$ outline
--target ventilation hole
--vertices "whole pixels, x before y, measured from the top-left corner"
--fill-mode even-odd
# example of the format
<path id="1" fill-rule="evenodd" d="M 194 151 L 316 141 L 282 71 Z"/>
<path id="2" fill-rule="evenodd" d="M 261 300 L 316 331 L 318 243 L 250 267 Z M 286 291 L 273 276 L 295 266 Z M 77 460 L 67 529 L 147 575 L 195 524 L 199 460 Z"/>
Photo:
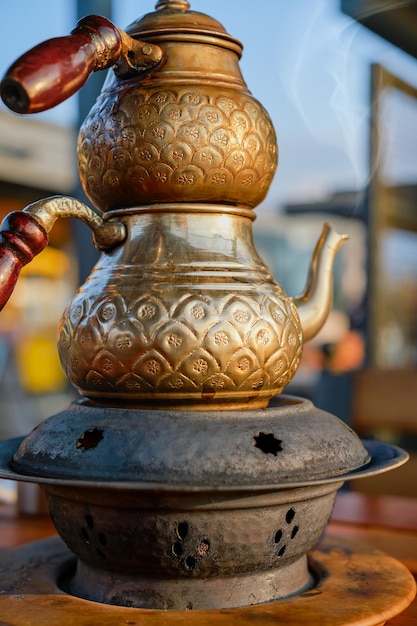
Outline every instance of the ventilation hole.
<path id="1" fill-rule="evenodd" d="M 284 544 L 279 550 L 277 554 L 278 557 L 282 557 L 284 554 L 285 553 L 286 547 Z"/>
<path id="2" fill-rule="evenodd" d="M 177 535 L 179 539 L 185 539 L 188 533 L 188 523 L 186 522 L 182 522 L 178 524 L 176 531 Z"/>
<path id="3" fill-rule="evenodd" d="M 295 510 L 292 508 L 287 511 L 285 519 L 286 519 L 287 524 L 290 524 L 293 520 L 295 516 Z"/>
<path id="4" fill-rule="evenodd" d="M 89 514 L 85 515 L 85 518 L 87 525 L 91 531 L 94 527 L 94 521 L 93 517 Z"/>
<path id="5" fill-rule="evenodd" d="M 96 549 L 96 551 L 97 555 L 101 557 L 101 559 L 105 560 L 106 558 L 105 554 L 99 549 Z"/>
<path id="6" fill-rule="evenodd" d="M 279 543 L 281 541 L 283 534 L 283 532 L 280 528 L 275 534 L 275 535 L 274 539 L 275 543 Z"/>
<path id="7" fill-rule="evenodd" d="M 276 456 L 278 451 L 282 451 L 282 440 L 276 439 L 272 433 L 264 433 L 260 432 L 259 435 L 254 437 L 255 441 L 255 447 L 259 448 L 262 452 L 272 454 Z"/>
<path id="8" fill-rule="evenodd" d="M 172 544 L 172 552 L 177 558 L 181 557 L 183 553 L 183 549 L 182 545 L 178 542 L 174 542 L 176 543 Z"/>
<path id="9" fill-rule="evenodd" d="M 209 552 L 210 548 L 210 543 L 207 539 L 202 539 L 197 547 L 198 554 L 201 556 L 207 556 Z"/>
<path id="10" fill-rule="evenodd" d="M 89 543 L 89 538 L 87 530 L 83 527 L 82 526 L 81 532 L 82 538 L 85 542 Z"/>
<path id="11" fill-rule="evenodd" d="M 185 560 L 185 567 L 190 571 L 194 570 L 194 569 L 196 565 L 196 560 L 194 557 L 190 556 L 187 556 Z"/>
<path id="12" fill-rule="evenodd" d="M 299 528 L 296 524 L 293 529 L 291 533 L 291 539 L 294 539 L 297 534 L 299 530 Z"/>
<path id="13" fill-rule="evenodd" d="M 83 434 L 76 442 L 76 448 L 81 448 L 84 450 L 88 450 L 97 447 L 98 443 L 103 439 L 103 431 L 97 428 L 86 430 Z"/>
<path id="14" fill-rule="evenodd" d="M 107 539 L 104 533 L 100 532 L 98 536 L 98 538 L 100 543 L 103 547 L 107 545 Z"/>

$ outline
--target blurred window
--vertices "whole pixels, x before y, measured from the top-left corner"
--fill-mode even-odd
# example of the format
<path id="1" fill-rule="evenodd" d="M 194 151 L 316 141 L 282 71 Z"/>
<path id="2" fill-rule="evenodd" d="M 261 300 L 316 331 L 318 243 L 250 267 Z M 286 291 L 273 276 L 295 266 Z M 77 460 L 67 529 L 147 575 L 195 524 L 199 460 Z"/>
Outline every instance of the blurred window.
<path id="1" fill-rule="evenodd" d="M 369 192 L 369 251 L 370 283 L 368 313 L 369 329 L 370 364 L 380 368 L 405 367 L 415 366 L 417 361 L 417 138 L 417 89 L 393 75 L 378 64 L 373 69 L 372 94 L 372 123 L 371 176 Z"/>

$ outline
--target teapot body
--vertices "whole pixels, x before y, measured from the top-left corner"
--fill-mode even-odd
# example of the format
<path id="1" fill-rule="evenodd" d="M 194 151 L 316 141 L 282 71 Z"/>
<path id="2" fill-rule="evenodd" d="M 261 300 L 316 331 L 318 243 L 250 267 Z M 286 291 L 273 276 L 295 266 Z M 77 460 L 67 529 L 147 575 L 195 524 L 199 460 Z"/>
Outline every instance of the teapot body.
<path id="1" fill-rule="evenodd" d="M 104 211 L 132 206 L 181 201 L 220 203 L 254 207 L 264 199 L 276 169 L 278 151 L 274 129 L 266 110 L 249 92 L 240 75 L 237 52 L 209 45 L 183 42 L 175 45 L 162 44 L 166 57 L 165 64 L 146 77 L 124 80 L 111 72 L 101 94 L 80 129 L 78 148 L 80 177 L 86 194 L 98 209 Z"/>
<path id="2" fill-rule="evenodd" d="M 103 255 L 64 313 L 60 324 L 58 347 L 61 360 L 68 378 L 85 397 L 115 405 L 129 403 L 140 408 L 166 405 L 177 408 L 241 408 L 266 406 L 271 397 L 282 391 L 296 371 L 302 353 L 302 333 L 297 311 L 292 301 L 273 280 L 253 247 L 250 217 L 243 212 L 225 212 L 224 207 L 198 205 L 182 207 L 175 204 L 170 211 L 127 212 L 117 218 L 125 222 L 129 237 L 123 245 Z"/>

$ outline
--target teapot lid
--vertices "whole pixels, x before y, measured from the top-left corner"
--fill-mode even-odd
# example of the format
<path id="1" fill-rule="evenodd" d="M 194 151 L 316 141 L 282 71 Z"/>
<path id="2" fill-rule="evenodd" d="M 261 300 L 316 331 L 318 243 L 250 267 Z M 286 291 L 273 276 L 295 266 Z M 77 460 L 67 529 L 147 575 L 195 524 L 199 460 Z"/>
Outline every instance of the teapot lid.
<path id="1" fill-rule="evenodd" d="M 200 43 L 210 43 L 235 51 L 240 58 L 243 47 L 238 40 L 229 35 L 220 22 L 205 14 L 190 9 L 190 3 L 186 0 L 158 0 L 155 7 L 155 11 L 147 14 L 136 20 L 127 27 L 126 31 L 131 37 L 154 42 L 171 40 L 172 41 L 179 40 Z"/>

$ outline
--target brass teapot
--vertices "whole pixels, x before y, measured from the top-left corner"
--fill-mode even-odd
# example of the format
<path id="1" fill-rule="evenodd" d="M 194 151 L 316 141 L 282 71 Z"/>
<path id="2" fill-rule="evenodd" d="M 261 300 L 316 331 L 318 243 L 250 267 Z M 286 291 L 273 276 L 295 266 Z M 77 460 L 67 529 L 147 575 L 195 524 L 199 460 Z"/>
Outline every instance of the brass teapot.
<path id="1" fill-rule="evenodd" d="M 58 349 L 64 371 L 83 397 L 114 406 L 227 409 L 263 407 L 290 382 L 299 364 L 304 343 L 318 333 L 326 319 L 332 303 L 332 267 L 337 251 L 346 238 L 325 225 L 312 258 L 305 292 L 291 299 L 273 279 L 254 248 L 252 233 L 253 209 L 265 197 L 277 165 L 276 136 L 268 114 L 248 90 L 237 65 L 243 48 L 215 19 L 191 10 L 186 0 L 159 0 L 154 11 L 135 22 L 124 32 L 102 17 L 90 16 L 81 20 L 70 36 L 42 43 L 13 64 L 0 85 L 1 95 L 8 107 L 22 114 L 48 109 L 78 90 L 92 71 L 113 66 L 101 93 L 80 130 L 78 145 L 79 171 L 84 190 L 100 214 L 72 198 L 49 197 L 7 217 L 2 226 L 0 302 L 3 306 L 13 288 L 19 269 L 47 244 L 47 235 L 58 216 L 79 217 L 91 226 L 97 247 L 104 251 L 90 276 L 67 307 L 59 325 Z"/>

